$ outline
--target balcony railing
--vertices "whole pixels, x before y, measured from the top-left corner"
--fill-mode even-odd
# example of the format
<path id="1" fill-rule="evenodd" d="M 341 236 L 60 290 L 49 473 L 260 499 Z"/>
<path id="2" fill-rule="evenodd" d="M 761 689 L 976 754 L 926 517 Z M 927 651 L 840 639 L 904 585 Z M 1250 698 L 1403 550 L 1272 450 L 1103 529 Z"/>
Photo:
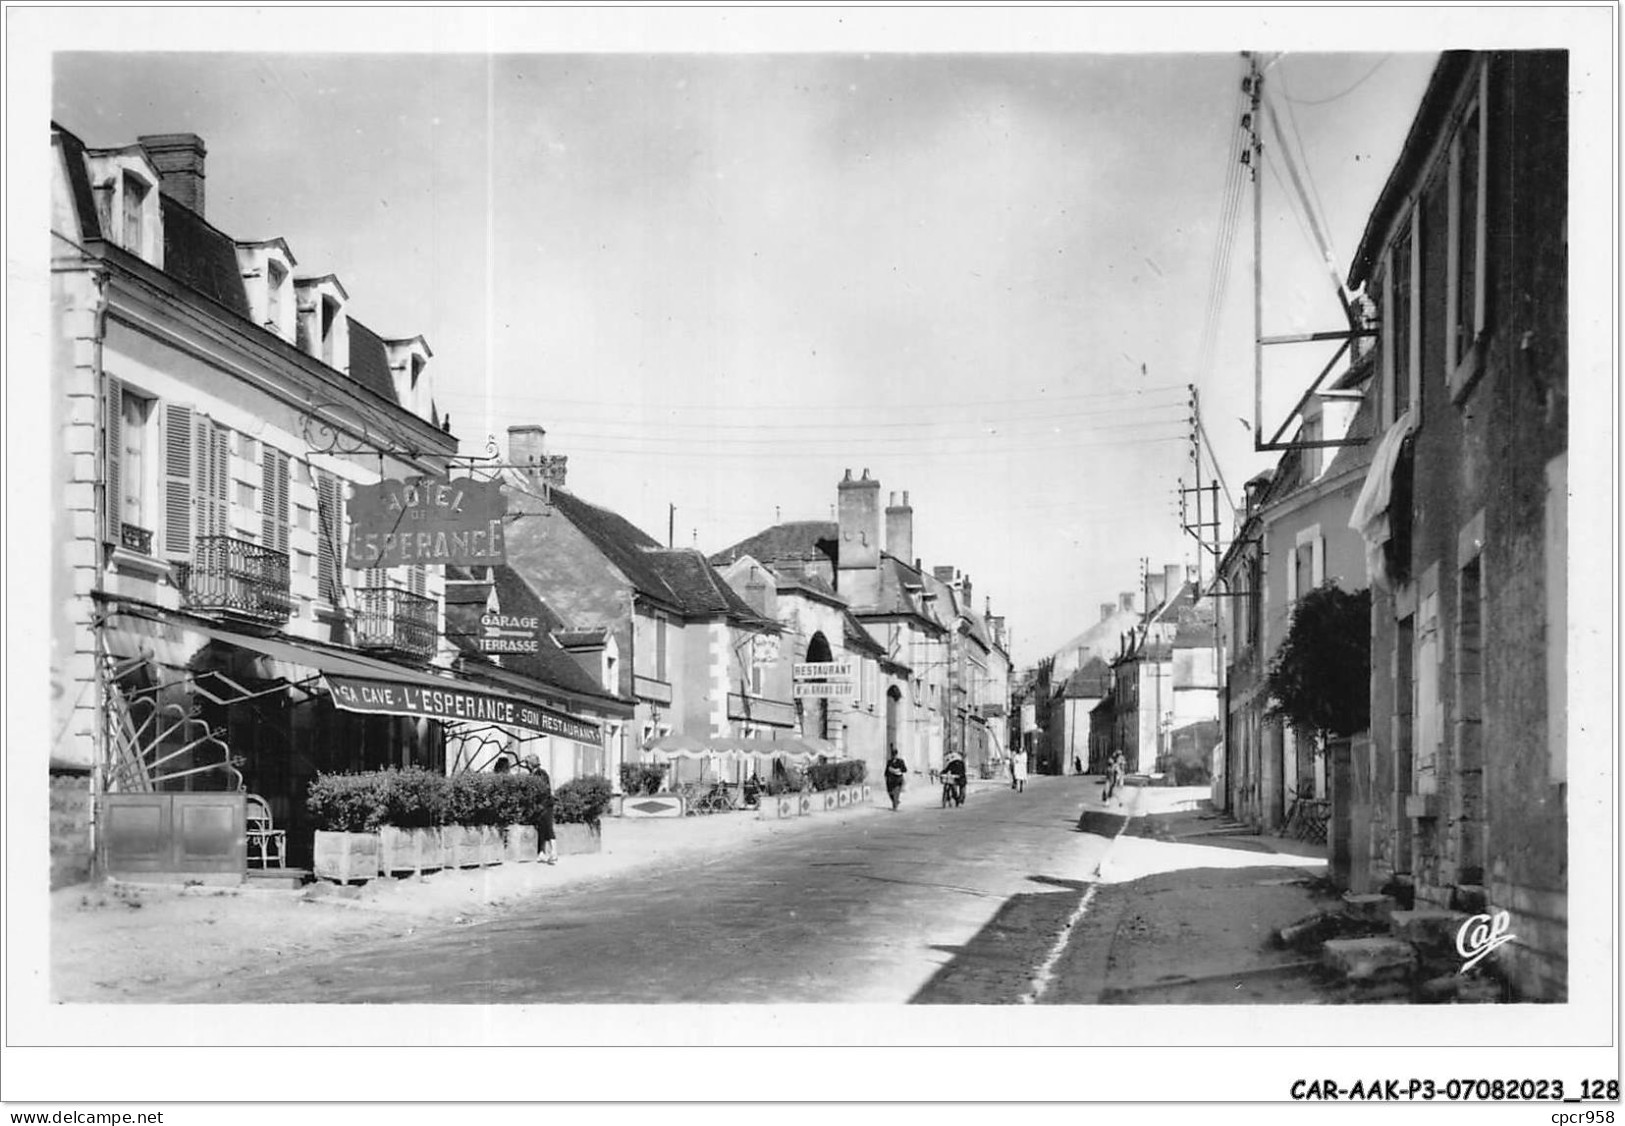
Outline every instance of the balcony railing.
<path id="1" fill-rule="evenodd" d="M 384 650 L 424 658 L 432 657 L 435 653 L 438 634 L 438 609 L 436 600 L 398 588 L 368 587 L 354 590 L 356 609 L 354 624 L 356 644 L 360 648 Z"/>
<path id="2" fill-rule="evenodd" d="M 190 609 L 228 614 L 270 623 L 286 622 L 291 614 L 288 555 L 247 541 L 226 536 L 201 536 L 196 538 L 193 560 L 177 569 L 186 606 Z"/>

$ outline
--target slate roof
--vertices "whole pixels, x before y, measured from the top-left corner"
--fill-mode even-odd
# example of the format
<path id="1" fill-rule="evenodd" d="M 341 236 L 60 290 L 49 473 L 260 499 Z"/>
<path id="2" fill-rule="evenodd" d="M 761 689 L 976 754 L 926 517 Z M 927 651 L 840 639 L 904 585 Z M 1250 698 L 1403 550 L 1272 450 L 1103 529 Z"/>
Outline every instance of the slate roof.
<path id="1" fill-rule="evenodd" d="M 210 225 L 199 215 L 162 192 L 160 188 L 164 242 L 164 272 L 246 320 L 250 318 L 251 312 L 236 256 L 235 244 L 230 238 Z"/>
<path id="2" fill-rule="evenodd" d="M 100 222 L 89 181 L 89 176 L 84 145 L 78 137 L 53 123 L 56 134 L 60 140 L 67 167 L 66 173 L 84 238 L 97 239 L 102 237 Z"/>
<path id="3" fill-rule="evenodd" d="M 577 648 L 600 648 L 606 644 L 609 634 L 607 626 L 583 629 L 560 629 L 553 632 L 554 639 L 566 650 Z"/>
<path id="4" fill-rule="evenodd" d="M 844 642 L 845 648 L 850 651 L 881 659 L 887 659 L 889 655 L 887 649 L 872 637 L 849 611 L 843 611 L 842 615 Z"/>
<path id="5" fill-rule="evenodd" d="M 676 594 L 685 613 L 708 616 L 720 614 L 756 626 L 778 630 L 778 624 L 761 615 L 727 584 L 697 549 L 669 549 L 650 552 L 649 557 L 665 582 Z"/>
<path id="6" fill-rule="evenodd" d="M 236 253 L 237 241 L 211 224 L 200 214 L 171 197 L 159 183 L 159 198 L 164 239 L 163 274 L 243 320 L 254 331 L 282 340 L 254 321 Z M 383 397 L 388 403 L 398 404 L 383 340 L 352 317 L 349 321 L 351 379 Z M 58 124 L 52 123 L 66 160 L 68 185 L 85 239 L 105 239 L 90 184 L 86 147 L 81 139 Z"/>
<path id="7" fill-rule="evenodd" d="M 1068 678 L 1061 693 L 1068 698 L 1093 698 L 1110 694 L 1111 674 L 1109 666 L 1099 656 L 1094 656 Z"/>
<path id="8" fill-rule="evenodd" d="M 636 591 L 675 610 L 683 608 L 679 596 L 670 588 L 650 557 L 649 552 L 662 546 L 656 540 L 616 513 L 591 505 L 563 489 L 555 489 L 550 496 L 555 510 L 569 520 L 607 559 L 623 573 Z"/>
<path id="9" fill-rule="evenodd" d="M 833 587 L 819 575 L 795 571 L 784 571 L 777 568 L 771 568 L 775 578 L 775 589 L 780 592 L 800 592 L 821 601 L 834 605 L 845 606 L 845 601 Z"/>
<path id="10" fill-rule="evenodd" d="M 375 392 L 389 402 L 397 403 L 394 383 L 390 373 L 386 344 L 382 339 L 354 318 L 348 317 L 350 376 L 353 380 Z"/>
<path id="11" fill-rule="evenodd" d="M 536 654 L 504 654 L 501 668 L 549 687 L 599 702 L 627 703 L 618 696 L 608 692 L 550 635 L 553 630 L 562 628 L 563 623 L 542 598 L 534 592 L 518 573 L 506 566 L 492 567 L 492 577 L 503 614 L 539 617 L 541 650 Z M 467 664 L 496 667 L 478 648 L 475 637 L 479 630 L 478 613 L 473 605 L 452 603 L 448 600 L 446 611 L 448 622 L 447 636 L 457 645 Z"/>
<path id="12" fill-rule="evenodd" d="M 839 523 L 828 521 L 796 521 L 778 524 L 712 555 L 709 560 L 716 566 L 727 566 L 742 556 L 749 555 L 770 566 L 778 559 L 813 559 L 821 556 L 835 562 L 838 553 Z"/>
<path id="13" fill-rule="evenodd" d="M 923 597 L 924 593 L 937 589 L 930 584 L 937 582 L 931 576 L 923 574 L 900 560 L 883 552 L 880 558 L 880 576 L 879 591 L 874 606 L 853 607 L 860 615 L 912 615 L 940 626 L 953 617 L 953 610 L 947 610 L 945 619 L 940 617 L 941 611 L 934 611 L 931 603 Z M 949 591 L 948 598 L 951 607 L 953 597 Z M 942 596 L 939 591 L 937 602 L 941 602 Z"/>

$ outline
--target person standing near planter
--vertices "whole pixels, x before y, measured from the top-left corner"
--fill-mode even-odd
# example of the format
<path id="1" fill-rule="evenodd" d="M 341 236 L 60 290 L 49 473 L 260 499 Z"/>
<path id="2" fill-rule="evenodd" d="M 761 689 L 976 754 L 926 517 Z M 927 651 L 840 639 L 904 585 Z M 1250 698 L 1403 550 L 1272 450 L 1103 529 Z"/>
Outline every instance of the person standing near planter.
<path id="1" fill-rule="evenodd" d="M 1028 773 L 1026 755 L 1018 751 L 1011 758 L 1012 788 L 1018 792 L 1024 792 L 1025 784 Z"/>
<path id="2" fill-rule="evenodd" d="M 520 765 L 523 771 L 540 778 L 547 788 L 547 794 L 537 823 L 539 858 L 545 863 L 551 865 L 556 864 L 558 859 L 550 776 L 540 764 L 539 756 L 533 753 L 525 756 Z"/>
<path id="3" fill-rule="evenodd" d="M 907 771 L 906 764 L 894 746 L 884 769 L 885 785 L 894 812 L 899 808 L 900 798 L 905 782 Z"/>

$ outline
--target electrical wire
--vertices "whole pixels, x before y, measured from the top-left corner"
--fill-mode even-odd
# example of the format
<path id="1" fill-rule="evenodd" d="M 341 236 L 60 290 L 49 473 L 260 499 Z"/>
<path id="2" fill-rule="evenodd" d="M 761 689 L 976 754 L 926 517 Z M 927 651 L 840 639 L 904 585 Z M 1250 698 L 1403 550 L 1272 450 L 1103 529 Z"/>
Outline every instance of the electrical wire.
<path id="1" fill-rule="evenodd" d="M 1384 54 L 1369 70 L 1351 85 L 1338 93 L 1324 98 L 1316 99 L 1306 99 L 1288 98 L 1287 100 L 1295 103 L 1310 106 L 1325 105 L 1343 98 L 1357 89 L 1373 76 L 1392 56 Z"/>

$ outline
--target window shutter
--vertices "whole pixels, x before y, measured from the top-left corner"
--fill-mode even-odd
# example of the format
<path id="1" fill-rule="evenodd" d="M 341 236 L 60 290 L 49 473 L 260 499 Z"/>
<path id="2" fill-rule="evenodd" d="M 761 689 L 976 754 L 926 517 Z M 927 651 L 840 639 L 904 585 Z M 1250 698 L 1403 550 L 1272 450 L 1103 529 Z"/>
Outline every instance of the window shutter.
<path id="1" fill-rule="evenodd" d="M 194 526 L 196 536 L 220 536 L 228 534 L 230 513 L 229 487 L 230 467 L 229 434 L 206 416 L 194 415 L 194 494 L 196 517 Z"/>
<path id="2" fill-rule="evenodd" d="M 210 448 L 212 467 L 212 483 L 214 488 L 215 516 L 214 535 L 227 535 L 231 533 L 230 520 L 230 448 L 229 431 L 211 422 Z"/>
<path id="3" fill-rule="evenodd" d="M 408 575 L 408 588 L 411 593 L 421 596 L 427 596 L 427 571 L 425 566 L 421 564 L 413 564 L 409 570 Z"/>
<path id="4" fill-rule="evenodd" d="M 1286 569 L 1287 593 L 1287 603 L 1289 608 L 1296 603 L 1298 596 L 1298 568 L 1299 560 L 1298 551 L 1294 549 Z"/>
<path id="5" fill-rule="evenodd" d="M 1313 586 L 1318 587 L 1325 581 L 1325 537 L 1318 535 L 1311 542 L 1311 578 Z"/>
<path id="6" fill-rule="evenodd" d="M 190 406 L 166 403 L 161 416 L 164 431 L 163 478 L 164 515 L 163 526 L 165 555 L 174 558 L 190 558 L 192 551 L 194 506 L 194 412 Z"/>
<path id="7" fill-rule="evenodd" d="M 122 409 L 123 389 L 122 382 L 117 376 L 107 373 L 104 377 L 104 463 L 105 467 L 104 520 L 104 538 L 115 545 L 121 542 L 122 519 L 124 504 L 122 481 Z"/>
<path id="8" fill-rule="evenodd" d="M 267 446 L 263 448 L 262 471 L 262 544 L 274 550 L 287 553 L 289 545 L 289 483 L 288 456 L 283 452 Z"/>
<path id="9" fill-rule="evenodd" d="M 318 501 L 318 574 L 320 599 L 334 606 L 340 606 L 341 585 L 339 576 L 340 554 L 343 532 L 343 495 L 338 480 L 326 472 L 316 471 Z"/>

